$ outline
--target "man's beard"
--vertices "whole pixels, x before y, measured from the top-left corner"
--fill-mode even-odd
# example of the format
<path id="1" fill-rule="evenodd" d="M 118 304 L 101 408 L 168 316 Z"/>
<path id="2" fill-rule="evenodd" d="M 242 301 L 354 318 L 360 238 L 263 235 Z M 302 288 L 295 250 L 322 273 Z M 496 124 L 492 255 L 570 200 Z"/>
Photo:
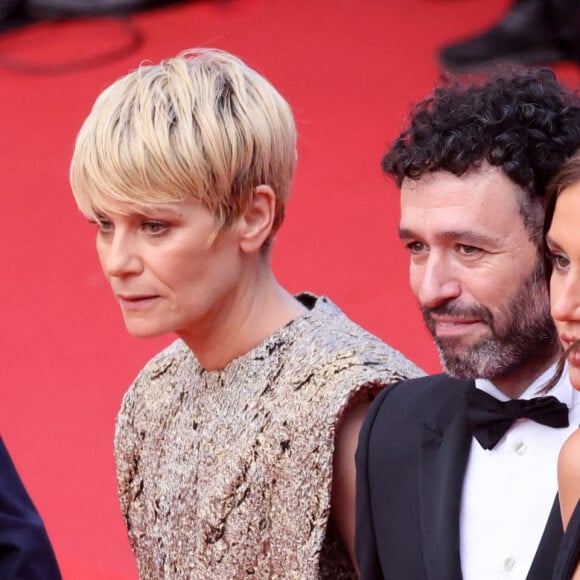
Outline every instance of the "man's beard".
<path id="1" fill-rule="evenodd" d="M 493 379 L 519 369 L 538 356 L 545 358 L 553 353 L 557 342 L 556 328 L 550 314 L 548 294 L 541 261 L 539 261 L 534 270 L 517 292 L 495 315 L 487 308 L 481 305 L 463 306 L 457 301 L 449 301 L 441 306 L 433 308 L 422 307 L 424 320 L 436 343 L 443 366 L 450 375 L 461 378 L 480 378 Z M 432 313 L 439 315 L 447 315 L 479 319 L 488 326 L 491 335 L 471 345 L 462 346 L 462 337 L 453 337 L 440 339 L 436 336 L 435 323 L 431 317 Z"/>

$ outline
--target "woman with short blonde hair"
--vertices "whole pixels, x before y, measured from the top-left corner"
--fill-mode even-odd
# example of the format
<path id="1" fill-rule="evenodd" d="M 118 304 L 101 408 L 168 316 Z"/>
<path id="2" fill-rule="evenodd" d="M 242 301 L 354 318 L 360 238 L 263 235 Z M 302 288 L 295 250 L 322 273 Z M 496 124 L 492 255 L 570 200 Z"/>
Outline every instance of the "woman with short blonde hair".
<path id="1" fill-rule="evenodd" d="M 354 578 L 354 451 L 361 419 L 372 396 L 386 384 L 421 373 L 411 362 L 349 320 L 329 299 L 306 293 L 294 297 L 278 284 L 269 264 L 273 237 L 282 223 L 296 163 L 296 132 L 290 107 L 269 82 L 237 58 L 220 50 L 191 50 L 155 65 L 143 65 L 102 92 L 80 131 L 71 164 L 71 185 L 80 210 L 97 224 L 97 250 L 105 274 L 120 305 L 128 331 L 143 338 L 173 332 L 180 338 L 148 363 L 126 393 L 117 421 L 115 445 L 120 503 L 141 578 L 235 578 Z"/>

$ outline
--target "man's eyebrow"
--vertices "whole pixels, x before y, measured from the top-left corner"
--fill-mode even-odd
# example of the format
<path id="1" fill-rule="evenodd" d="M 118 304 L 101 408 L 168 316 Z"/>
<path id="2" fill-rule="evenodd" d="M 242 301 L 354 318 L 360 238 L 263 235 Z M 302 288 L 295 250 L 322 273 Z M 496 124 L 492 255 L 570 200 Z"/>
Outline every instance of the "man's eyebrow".
<path id="1" fill-rule="evenodd" d="M 408 239 L 415 238 L 419 237 L 412 230 L 405 228 L 401 227 L 400 226 L 398 231 L 400 240 L 401 239 Z"/>
<path id="2" fill-rule="evenodd" d="M 497 237 L 493 237 L 482 233 L 475 232 L 468 230 L 439 230 L 434 233 L 434 237 L 438 240 L 443 241 L 453 241 L 460 240 L 462 244 L 478 246 L 478 245 L 493 246 L 497 245 L 498 241 Z M 405 227 L 399 227 L 399 238 L 403 240 L 410 239 L 422 239 L 421 235 L 410 229 Z"/>

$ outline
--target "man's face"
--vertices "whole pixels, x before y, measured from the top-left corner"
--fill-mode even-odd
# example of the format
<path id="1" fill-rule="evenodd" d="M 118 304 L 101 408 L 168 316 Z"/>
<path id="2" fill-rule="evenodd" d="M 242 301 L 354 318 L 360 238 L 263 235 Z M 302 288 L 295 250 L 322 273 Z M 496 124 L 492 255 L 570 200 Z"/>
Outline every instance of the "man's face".
<path id="1" fill-rule="evenodd" d="M 548 294 L 543 277 L 542 261 L 523 221 L 519 203 L 525 193 L 499 169 L 485 165 L 458 177 L 443 170 L 428 174 L 415 181 L 406 179 L 401 187 L 401 209 L 400 238 L 410 253 L 410 279 L 412 289 L 420 304 L 427 327 L 435 339 L 444 366 L 451 375 L 467 378 L 483 377 L 491 379 L 520 369 L 538 353 L 552 352 L 555 330 L 549 314 Z"/>

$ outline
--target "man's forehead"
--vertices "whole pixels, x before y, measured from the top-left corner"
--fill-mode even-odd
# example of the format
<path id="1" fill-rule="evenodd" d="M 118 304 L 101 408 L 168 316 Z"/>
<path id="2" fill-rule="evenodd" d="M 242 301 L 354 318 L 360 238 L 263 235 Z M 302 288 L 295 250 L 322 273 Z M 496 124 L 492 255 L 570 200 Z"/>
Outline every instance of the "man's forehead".
<path id="1" fill-rule="evenodd" d="M 521 209 L 522 204 L 528 196 L 524 189 L 506 176 L 502 169 L 486 164 L 480 167 L 473 168 L 460 175 L 456 175 L 446 170 L 439 170 L 423 174 L 418 179 L 404 178 L 401 187 L 401 208 L 416 206 L 425 209 L 441 207 L 458 208 L 467 211 L 488 211 L 493 208 L 498 211 L 512 213 Z"/>
<path id="2" fill-rule="evenodd" d="M 424 172 L 417 178 L 405 177 L 402 182 L 401 190 L 412 191 L 440 182 L 455 183 L 458 185 L 466 182 L 466 184 L 479 182 L 484 183 L 496 181 L 508 182 L 514 186 L 517 187 L 505 173 L 501 167 L 493 166 L 483 161 L 481 165 L 471 167 L 461 174 L 457 174 L 444 169 Z"/>
<path id="3" fill-rule="evenodd" d="M 522 211 L 522 201 L 526 195 L 523 189 L 508 178 L 500 169 L 487 166 L 459 176 L 446 171 L 437 171 L 403 183 L 401 190 L 401 211 L 399 233 L 402 240 L 421 239 L 448 245 L 457 242 L 464 244 L 492 248 L 497 248 L 526 242 L 529 237 Z"/>

